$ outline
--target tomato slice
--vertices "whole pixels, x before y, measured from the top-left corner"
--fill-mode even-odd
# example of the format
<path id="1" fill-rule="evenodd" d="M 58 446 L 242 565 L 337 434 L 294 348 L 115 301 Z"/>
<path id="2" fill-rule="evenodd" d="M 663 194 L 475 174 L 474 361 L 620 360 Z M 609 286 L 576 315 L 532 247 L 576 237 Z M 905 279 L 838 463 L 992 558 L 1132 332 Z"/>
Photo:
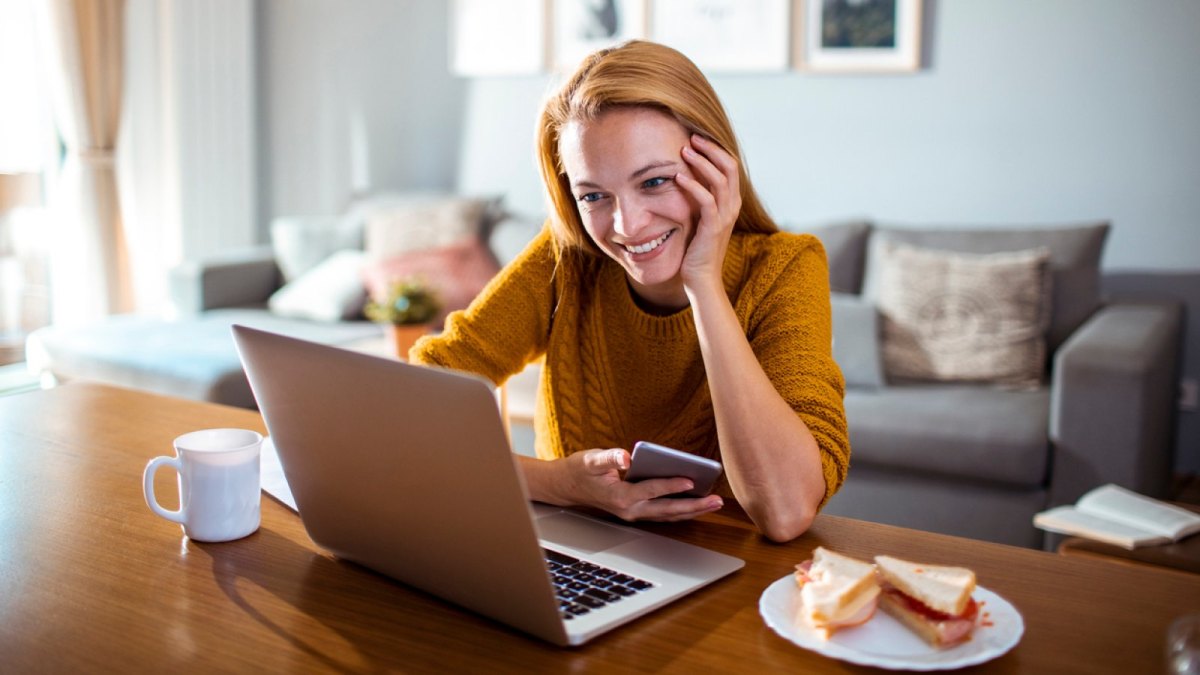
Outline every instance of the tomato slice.
<path id="1" fill-rule="evenodd" d="M 893 587 L 889 586 L 883 591 L 898 599 L 910 610 L 932 621 L 966 620 L 973 621 L 978 611 L 978 605 L 974 598 L 970 598 L 963 612 L 958 615 L 953 615 L 936 610 Z"/>

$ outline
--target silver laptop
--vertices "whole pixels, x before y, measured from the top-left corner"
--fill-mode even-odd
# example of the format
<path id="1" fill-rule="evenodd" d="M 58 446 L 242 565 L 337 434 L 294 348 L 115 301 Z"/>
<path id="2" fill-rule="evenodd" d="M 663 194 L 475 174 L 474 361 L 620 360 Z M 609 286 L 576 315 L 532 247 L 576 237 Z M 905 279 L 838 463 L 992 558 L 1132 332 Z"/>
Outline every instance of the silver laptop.
<path id="1" fill-rule="evenodd" d="M 357 563 L 558 645 L 576 645 L 664 605 L 744 566 L 742 560 L 661 536 L 530 501 L 506 435 L 491 385 L 481 378 L 440 369 L 417 366 L 234 325 L 234 340 L 303 523 L 312 541 L 337 556 Z"/>

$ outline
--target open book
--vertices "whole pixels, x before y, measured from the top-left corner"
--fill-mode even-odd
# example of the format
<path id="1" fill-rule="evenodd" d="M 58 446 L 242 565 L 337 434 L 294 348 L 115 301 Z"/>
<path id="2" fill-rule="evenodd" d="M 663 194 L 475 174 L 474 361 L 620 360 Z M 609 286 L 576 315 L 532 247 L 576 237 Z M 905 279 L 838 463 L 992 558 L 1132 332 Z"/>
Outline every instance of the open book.
<path id="1" fill-rule="evenodd" d="M 1034 519 L 1035 526 L 1045 530 L 1084 537 L 1120 546 L 1130 550 L 1143 546 L 1170 543 L 1200 531 L 1200 514 L 1142 495 L 1113 484 L 1108 484 L 1090 491 L 1081 497 L 1074 506 L 1059 506 L 1037 514 Z"/>

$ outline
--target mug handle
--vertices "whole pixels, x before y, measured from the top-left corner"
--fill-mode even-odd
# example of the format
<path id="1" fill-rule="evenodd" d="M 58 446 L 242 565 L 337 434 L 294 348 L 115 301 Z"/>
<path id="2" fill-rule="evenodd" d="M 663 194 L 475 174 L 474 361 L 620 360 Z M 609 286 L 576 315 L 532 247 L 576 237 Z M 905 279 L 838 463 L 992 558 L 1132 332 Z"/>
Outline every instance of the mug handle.
<path id="1" fill-rule="evenodd" d="M 173 467 L 177 472 L 181 472 L 181 461 L 176 457 L 159 456 L 151 460 L 147 465 L 144 471 L 143 482 L 144 497 L 149 508 L 158 515 L 168 520 L 178 523 L 183 524 L 184 520 L 182 509 L 175 511 L 169 511 L 163 508 L 157 501 L 154 489 L 154 478 L 158 469 L 165 465 Z"/>

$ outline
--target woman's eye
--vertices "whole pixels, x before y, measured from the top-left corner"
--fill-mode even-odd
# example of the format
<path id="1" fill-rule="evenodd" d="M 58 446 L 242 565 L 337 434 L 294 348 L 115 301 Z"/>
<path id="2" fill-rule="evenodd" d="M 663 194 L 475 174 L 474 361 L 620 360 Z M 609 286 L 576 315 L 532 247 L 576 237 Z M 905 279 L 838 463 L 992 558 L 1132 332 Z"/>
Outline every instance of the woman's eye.
<path id="1" fill-rule="evenodd" d="M 599 193 L 588 193 L 578 197 L 579 201 L 590 203 L 595 202 L 602 198 L 602 195 Z"/>
<path id="2" fill-rule="evenodd" d="M 668 182 L 670 178 L 664 177 L 657 177 L 646 180 L 642 184 L 642 188 L 653 188 L 658 187 Z"/>

